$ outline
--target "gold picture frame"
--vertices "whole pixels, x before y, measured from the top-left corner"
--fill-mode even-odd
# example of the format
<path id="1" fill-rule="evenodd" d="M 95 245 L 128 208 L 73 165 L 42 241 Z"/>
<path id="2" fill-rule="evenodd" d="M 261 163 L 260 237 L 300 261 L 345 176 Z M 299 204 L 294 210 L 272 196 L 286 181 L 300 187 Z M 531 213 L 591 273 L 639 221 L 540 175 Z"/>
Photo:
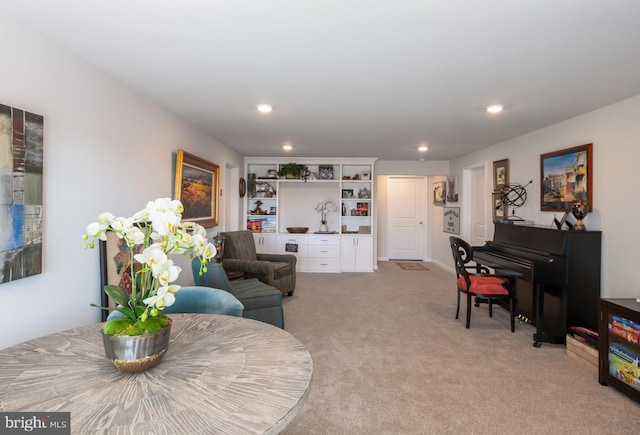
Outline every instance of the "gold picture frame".
<path id="1" fill-rule="evenodd" d="M 213 163 L 179 149 L 177 153 L 175 182 L 174 199 L 180 200 L 184 207 L 182 218 L 186 221 L 196 222 L 206 228 L 218 225 L 219 193 L 219 166 Z"/>
<path id="2" fill-rule="evenodd" d="M 493 162 L 493 177 L 494 191 L 499 191 L 509 184 L 509 159 L 504 159 L 502 160 Z"/>

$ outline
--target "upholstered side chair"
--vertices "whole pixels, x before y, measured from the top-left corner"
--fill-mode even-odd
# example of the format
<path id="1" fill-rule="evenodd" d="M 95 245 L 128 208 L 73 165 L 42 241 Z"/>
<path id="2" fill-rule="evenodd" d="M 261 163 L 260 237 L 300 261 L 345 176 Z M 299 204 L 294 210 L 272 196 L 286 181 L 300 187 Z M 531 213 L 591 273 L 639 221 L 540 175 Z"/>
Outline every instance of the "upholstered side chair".
<path id="1" fill-rule="evenodd" d="M 460 297 L 461 293 L 466 294 L 467 305 L 466 320 L 466 328 L 470 328 L 472 297 L 484 299 L 488 300 L 489 310 L 489 316 L 492 317 L 494 300 L 504 300 L 508 302 L 510 314 L 510 320 L 511 332 L 514 332 L 515 320 L 515 299 L 511 283 L 509 278 L 491 274 L 487 268 L 468 264 L 472 261 L 473 253 L 471 246 L 463 240 L 454 236 L 450 236 L 449 238 L 455 266 L 457 282 L 457 306 L 455 319 L 458 319 L 460 307 Z M 477 273 L 479 269 L 482 273 Z M 474 270 L 476 273 L 469 272 Z"/>
<path id="2" fill-rule="evenodd" d="M 245 278 L 255 278 L 268 285 L 279 289 L 283 295 L 293 295 L 296 283 L 296 256 L 287 254 L 267 254 L 257 253 L 253 234 L 245 229 L 240 231 L 225 232 L 219 233 L 224 239 L 224 253 L 222 261 L 222 265 L 227 272 L 243 272 Z"/>

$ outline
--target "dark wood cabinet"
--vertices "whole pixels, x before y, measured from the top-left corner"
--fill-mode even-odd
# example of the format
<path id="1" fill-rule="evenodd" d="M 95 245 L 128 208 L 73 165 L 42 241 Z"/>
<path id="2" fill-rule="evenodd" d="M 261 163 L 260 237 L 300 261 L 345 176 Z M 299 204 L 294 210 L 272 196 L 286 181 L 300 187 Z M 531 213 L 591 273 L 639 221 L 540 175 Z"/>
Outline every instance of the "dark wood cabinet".
<path id="1" fill-rule="evenodd" d="M 633 299 L 608 299 L 604 298 L 599 300 L 599 384 L 604 385 L 610 385 L 640 403 L 640 346 L 639 342 L 640 330 L 640 303 Z"/>

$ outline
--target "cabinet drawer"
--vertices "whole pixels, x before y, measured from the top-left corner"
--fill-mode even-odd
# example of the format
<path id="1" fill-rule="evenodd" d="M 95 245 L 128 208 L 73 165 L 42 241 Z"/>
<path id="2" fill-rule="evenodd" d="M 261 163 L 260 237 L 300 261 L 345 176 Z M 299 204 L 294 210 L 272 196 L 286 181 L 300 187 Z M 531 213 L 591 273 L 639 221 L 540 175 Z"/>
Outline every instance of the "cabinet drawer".
<path id="1" fill-rule="evenodd" d="M 277 237 L 277 245 L 283 245 L 287 243 L 296 243 L 299 245 L 307 245 L 308 236 L 299 234 L 279 234 Z"/>
<path id="2" fill-rule="evenodd" d="M 340 245 L 340 239 L 338 235 L 312 235 L 308 237 L 309 245 Z"/>
<path id="3" fill-rule="evenodd" d="M 308 248 L 306 244 L 298 244 L 297 252 L 287 252 L 286 247 L 287 247 L 286 243 L 282 243 L 277 245 L 277 250 L 275 251 L 279 254 L 289 254 L 294 255 L 297 257 L 305 257 L 307 256 Z M 286 242 L 289 243 L 293 243 L 291 242 Z"/>
<path id="4" fill-rule="evenodd" d="M 338 258 L 308 258 L 306 262 L 306 269 L 310 272 L 329 272 L 334 273 L 340 271 L 340 266 Z"/>
<path id="5" fill-rule="evenodd" d="M 334 258 L 338 258 L 340 255 L 340 245 L 310 245 L 308 248 L 308 256 L 311 257 Z"/>

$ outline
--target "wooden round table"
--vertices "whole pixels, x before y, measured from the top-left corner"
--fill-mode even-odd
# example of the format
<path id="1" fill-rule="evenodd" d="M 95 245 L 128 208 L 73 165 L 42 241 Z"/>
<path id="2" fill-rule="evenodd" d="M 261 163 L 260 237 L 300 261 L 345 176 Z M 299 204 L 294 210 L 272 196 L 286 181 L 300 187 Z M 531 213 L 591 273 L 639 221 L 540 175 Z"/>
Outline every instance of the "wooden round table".
<path id="1" fill-rule="evenodd" d="M 30 412 L 70 412 L 72 433 L 193 434 L 212 434 L 277 433 L 287 426 L 301 408 L 308 394 L 313 370 L 312 359 L 307 349 L 294 337 L 286 331 L 265 323 L 245 318 L 203 314 L 171 314 L 173 321 L 169 350 L 158 366 L 139 374 L 118 373 L 105 359 L 99 323 L 73 329 L 32 340 L 0 351 L 0 410 Z"/>

